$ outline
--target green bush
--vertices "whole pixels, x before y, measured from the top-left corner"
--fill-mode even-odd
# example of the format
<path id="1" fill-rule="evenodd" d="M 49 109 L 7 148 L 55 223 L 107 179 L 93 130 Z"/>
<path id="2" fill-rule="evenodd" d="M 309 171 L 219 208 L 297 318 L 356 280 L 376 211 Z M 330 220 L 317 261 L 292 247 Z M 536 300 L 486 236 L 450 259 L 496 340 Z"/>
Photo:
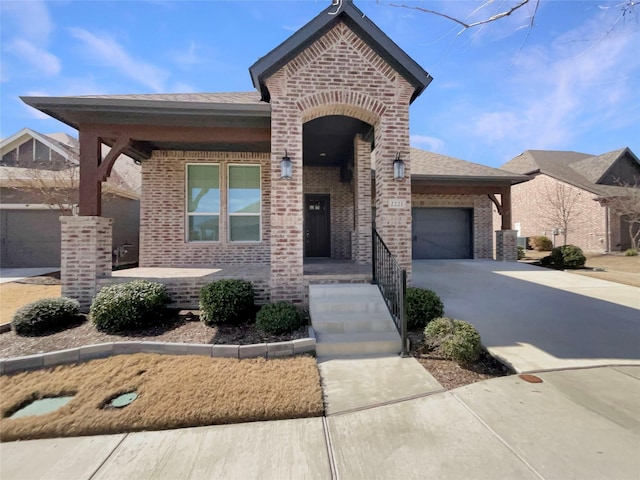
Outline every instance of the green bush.
<path id="1" fill-rule="evenodd" d="M 575 269 L 584 267 L 586 260 L 582 250 L 578 247 L 574 245 L 563 245 L 565 246 L 555 247 L 552 251 L 550 256 L 551 258 L 551 266 L 560 269 Z"/>
<path id="2" fill-rule="evenodd" d="M 430 290 L 412 287 L 408 287 L 406 295 L 407 309 L 407 325 L 408 329 L 423 328 L 433 319 L 442 316 L 444 312 L 444 307 L 442 302 L 436 293 Z"/>
<path id="3" fill-rule="evenodd" d="M 525 251 L 524 247 L 520 246 L 518 246 L 517 249 L 517 258 L 518 260 L 522 260 L 525 256 Z"/>
<path id="4" fill-rule="evenodd" d="M 23 306 L 16 311 L 12 318 L 11 323 L 12 328 L 18 335 L 33 336 L 59 331 L 70 325 L 78 323 L 82 319 L 79 315 L 79 305 L 77 301 L 66 297 L 60 298 L 43 298 Z"/>
<path id="5" fill-rule="evenodd" d="M 299 309 L 291 303 L 285 301 L 281 301 L 265 305 L 261 308 L 257 315 L 256 322 L 256 326 L 261 330 L 267 333 L 276 334 L 289 333 L 301 326 L 302 322 L 302 315 Z"/>
<path id="6" fill-rule="evenodd" d="M 98 330 L 109 333 L 119 333 L 144 328 L 152 325 L 163 319 L 166 313 L 166 306 L 170 299 L 163 284 L 150 282 L 143 280 L 136 280 L 131 282 L 113 285 L 105 287 L 96 295 L 90 308 L 90 317 Z"/>
<path id="7" fill-rule="evenodd" d="M 210 283 L 201 288 L 199 306 L 201 313 L 200 317 L 205 324 L 210 326 L 221 323 L 241 323 L 249 320 L 253 320 L 255 309 L 254 302 L 255 296 L 252 284 L 248 281 L 236 279 L 226 279 Z"/>
<path id="8" fill-rule="evenodd" d="M 630 248 L 625 251 L 625 256 L 637 256 L 638 254 L 638 250 L 634 248 Z"/>
<path id="9" fill-rule="evenodd" d="M 427 326 L 424 331 L 425 339 L 428 345 L 434 348 L 438 348 L 441 353 L 459 363 L 466 364 L 476 361 L 479 357 L 482 350 L 481 338 L 474 326 L 467 322 L 444 317 L 432 320 Z"/>
<path id="10" fill-rule="evenodd" d="M 534 236 L 529 238 L 529 246 L 533 249 L 537 251 L 551 251 L 553 247 L 553 243 L 548 237 L 544 236 Z"/>

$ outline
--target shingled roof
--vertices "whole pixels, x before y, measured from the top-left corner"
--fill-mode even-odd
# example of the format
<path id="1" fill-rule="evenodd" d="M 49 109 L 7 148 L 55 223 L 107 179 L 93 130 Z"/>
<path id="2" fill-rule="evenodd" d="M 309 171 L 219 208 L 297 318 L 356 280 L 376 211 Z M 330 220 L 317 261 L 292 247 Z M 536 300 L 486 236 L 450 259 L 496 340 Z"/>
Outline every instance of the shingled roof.
<path id="1" fill-rule="evenodd" d="M 627 152 L 633 155 L 627 147 L 599 155 L 594 155 L 580 152 L 568 151 L 534 150 L 527 150 L 500 167 L 508 171 L 525 175 L 544 174 L 600 196 L 608 196 L 620 194 L 622 187 L 598 184 L 604 175 L 621 156 Z"/>
<path id="2" fill-rule="evenodd" d="M 507 181 L 514 185 L 528 180 L 526 176 L 495 168 L 490 167 L 459 159 L 415 148 L 410 148 L 411 162 L 411 178 L 418 179 L 441 180 Z"/>

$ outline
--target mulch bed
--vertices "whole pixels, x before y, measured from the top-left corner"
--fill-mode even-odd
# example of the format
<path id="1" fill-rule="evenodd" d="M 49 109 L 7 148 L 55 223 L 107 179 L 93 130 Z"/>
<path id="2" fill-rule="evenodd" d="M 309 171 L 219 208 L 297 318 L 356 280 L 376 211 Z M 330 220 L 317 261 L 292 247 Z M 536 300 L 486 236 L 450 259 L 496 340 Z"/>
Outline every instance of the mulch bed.
<path id="1" fill-rule="evenodd" d="M 455 362 L 446 358 L 437 350 L 431 350 L 425 345 L 423 331 L 412 331 L 407 334 L 411 344 L 411 354 L 428 372 L 432 374 L 445 389 L 449 390 L 480 381 L 513 374 L 514 371 L 496 359 L 485 349 L 478 360 L 474 364 L 462 366 Z"/>
<path id="2" fill-rule="evenodd" d="M 112 335 L 100 332 L 88 321 L 69 329 L 43 336 L 26 337 L 17 335 L 12 331 L 0 334 L 0 358 L 14 357 L 42 353 L 100 343 L 114 342 L 141 341 L 210 344 L 238 344 L 243 345 L 259 343 L 272 343 L 309 337 L 306 325 L 289 334 L 279 335 L 265 334 L 256 328 L 254 324 L 230 325 L 222 325 L 215 327 L 209 327 L 200 322 L 196 314 L 190 311 L 175 312 L 165 321 L 148 329 L 131 332 L 125 335 Z"/>

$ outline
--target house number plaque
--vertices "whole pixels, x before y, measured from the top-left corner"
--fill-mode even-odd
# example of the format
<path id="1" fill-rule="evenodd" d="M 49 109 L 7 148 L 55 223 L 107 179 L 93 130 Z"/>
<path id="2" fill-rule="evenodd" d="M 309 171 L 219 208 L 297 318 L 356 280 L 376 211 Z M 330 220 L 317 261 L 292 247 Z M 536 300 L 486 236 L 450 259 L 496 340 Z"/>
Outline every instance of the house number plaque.
<path id="1" fill-rule="evenodd" d="M 405 202 L 402 200 L 394 199 L 396 200 L 391 199 L 393 200 L 389 200 L 389 208 L 403 208 Z"/>

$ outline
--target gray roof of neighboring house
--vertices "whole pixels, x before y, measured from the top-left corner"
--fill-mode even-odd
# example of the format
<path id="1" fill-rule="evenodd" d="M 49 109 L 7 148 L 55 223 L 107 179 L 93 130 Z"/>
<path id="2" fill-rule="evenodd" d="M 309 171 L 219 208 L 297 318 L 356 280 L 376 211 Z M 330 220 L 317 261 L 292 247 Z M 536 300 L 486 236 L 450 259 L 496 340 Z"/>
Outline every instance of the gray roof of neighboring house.
<path id="1" fill-rule="evenodd" d="M 330 5 L 314 18 L 279 45 L 254 63 L 249 69 L 254 86 L 261 91 L 263 100 L 269 101 L 270 94 L 264 82 L 265 78 L 274 73 L 329 30 L 339 22 L 344 22 L 367 43 L 367 45 L 379 55 L 408 81 L 415 89 L 410 101 L 418 97 L 433 79 L 426 71 L 395 43 L 361 11 L 354 5 L 352 0 L 342 0 L 336 5 Z"/>
<path id="2" fill-rule="evenodd" d="M 628 148 L 624 148 L 596 156 L 590 154 L 571 151 L 527 150 L 503 165 L 502 169 L 516 173 L 528 175 L 542 173 L 600 196 L 606 196 L 617 195 L 622 191 L 622 187 L 603 185 L 597 183 L 602 177 L 621 156 L 628 151 L 632 154 Z"/>
<path id="3" fill-rule="evenodd" d="M 415 148 L 410 148 L 411 162 L 411 176 L 416 179 L 443 180 L 466 180 L 495 181 L 507 181 L 512 184 L 520 183 L 528 180 L 528 177 L 511 172 L 478 164 L 463 160 Z"/>
<path id="4" fill-rule="evenodd" d="M 51 148 L 57 149 L 59 153 L 63 154 L 71 163 L 77 165 L 69 168 L 76 168 L 79 161 L 79 143 L 77 139 L 65 133 L 43 134 L 28 128 L 24 128 L 15 134 L 2 141 L 2 147 L 13 149 L 19 144 L 23 143 L 29 138 L 35 138 Z M 125 192 L 129 192 L 139 196 L 141 191 L 141 175 L 140 166 L 135 164 L 132 158 L 122 154 L 115 163 L 111 174 L 107 180 L 108 184 L 120 188 Z M 107 155 L 110 150 L 109 146 L 102 144 L 102 153 L 103 157 Z M 15 169 L 18 167 L 3 167 L 3 172 L 8 172 L 11 168 Z M 43 178 L 46 178 L 47 174 L 43 174 Z M 26 169 L 18 168 L 17 171 Z M 14 177 L 18 180 L 18 175 Z"/>
<path id="5" fill-rule="evenodd" d="M 261 101 L 259 92 L 254 91 L 250 92 L 229 92 L 207 93 L 181 93 L 159 94 L 130 94 L 108 95 L 88 95 L 72 97 L 67 98 L 89 98 L 102 99 L 151 101 L 199 103 L 242 104 L 265 104 Z"/>

